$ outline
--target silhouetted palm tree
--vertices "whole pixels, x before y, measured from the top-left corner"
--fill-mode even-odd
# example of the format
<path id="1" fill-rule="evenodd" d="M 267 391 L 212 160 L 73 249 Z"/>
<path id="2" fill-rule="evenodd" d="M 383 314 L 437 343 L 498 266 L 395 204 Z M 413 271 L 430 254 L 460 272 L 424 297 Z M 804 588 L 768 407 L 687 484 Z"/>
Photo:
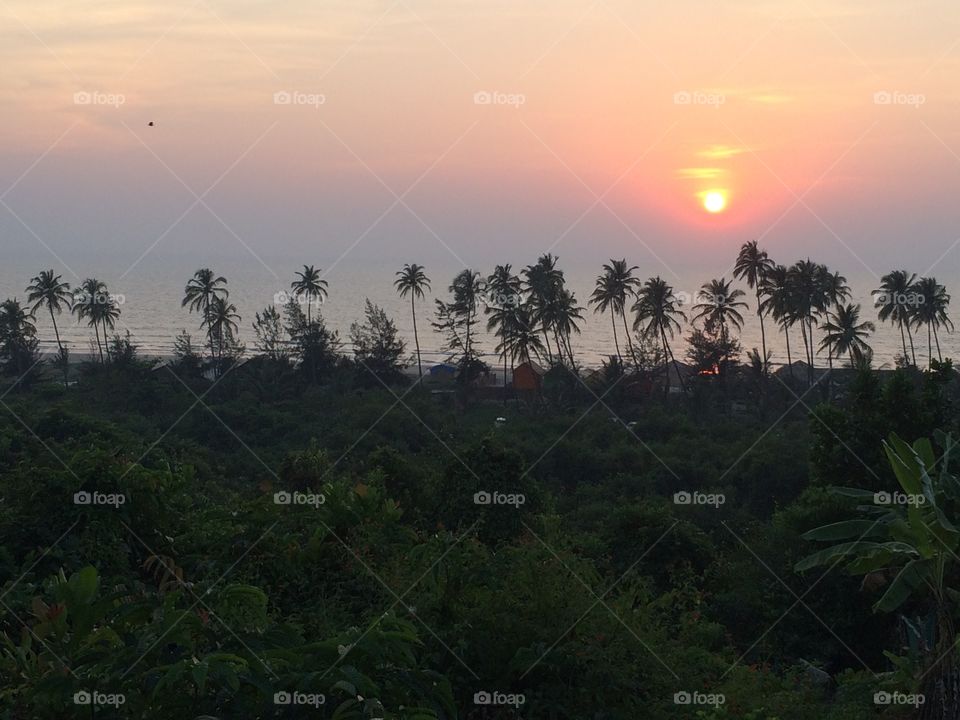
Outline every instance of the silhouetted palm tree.
<path id="1" fill-rule="evenodd" d="M 643 334 L 648 337 L 660 337 L 665 357 L 670 359 L 666 364 L 665 391 L 668 393 L 670 384 L 669 369 L 671 363 L 675 365 L 675 360 L 667 339 L 668 335 L 672 338 L 681 328 L 678 318 L 686 320 L 686 315 L 680 310 L 672 287 L 658 276 L 647 280 L 637 293 L 637 297 L 632 309 L 635 315 L 633 326 L 636 331 L 642 328 Z M 682 386 L 684 378 L 677 372 Z"/>
<path id="2" fill-rule="evenodd" d="M 101 364 L 104 362 L 103 348 L 100 337 L 100 324 L 103 317 L 101 308 L 107 301 L 107 288 L 105 283 L 94 278 L 87 278 L 81 284 L 79 288 L 75 291 L 71 311 L 77 315 L 78 321 L 86 320 L 88 325 L 94 328 L 99 355 Z M 104 334 L 104 342 L 106 342 L 106 328 Z"/>
<path id="3" fill-rule="evenodd" d="M 423 266 L 415 264 L 405 264 L 402 270 L 396 272 L 397 278 L 394 283 L 396 289 L 401 297 L 410 296 L 416 350 L 419 376 L 419 381 L 422 382 L 422 373 L 421 354 L 416 320 L 415 299 L 424 297 L 424 290 L 430 290 L 430 279 L 425 275 Z"/>
<path id="4" fill-rule="evenodd" d="M 865 340 L 871 333 L 875 332 L 875 324 L 869 321 L 860 322 L 860 316 L 861 306 L 849 304 L 843 305 L 837 305 L 835 310 L 827 312 L 827 320 L 823 326 L 825 335 L 820 344 L 821 349 L 827 349 L 831 357 L 846 354 L 850 356 L 851 365 L 856 365 L 857 352 L 860 356 L 866 356 L 872 352 L 870 346 Z"/>
<path id="5" fill-rule="evenodd" d="M 839 309 L 843 303 L 849 299 L 851 292 L 845 277 L 838 272 L 831 273 L 825 265 L 819 265 L 817 274 L 820 296 L 818 303 L 821 313 L 828 316 L 831 308 Z M 833 366 L 832 362 L 834 355 L 828 346 L 828 363 L 832 372 Z M 821 350 L 825 347 L 821 342 Z M 811 342 L 813 336 L 811 328 Z"/>
<path id="6" fill-rule="evenodd" d="M 22 376 L 30 369 L 27 365 L 28 358 L 34 353 L 36 330 L 33 313 L 22 307 L 17 299 L 8 299 L 0 303 L 0 342 L 3 354 L 6 355 L 11 364 L 15 364 L 17 376 Z"/>
<path id="7" fill-rule="evenodd" d="M 305 297 L 307 306 L 307 323 L 311 323 L 311 305 L 314 299 L 322 302 L 328 295 L 328 281 L 321 278 L 321 271 L 313 266 L 304 265 L 302 272 L 296 272 L 297 279 L 290 284 L 295 298 Z"/>
<path id="8" fill-rule="evenodd" d="M 817 316 L 826 310 L 826 299 L 823 280 L 825 268 L 809 259 L 796 262 L 788 271 L 788 296 L 790 312 L 796 322 L 800 322 L 808 366 L 808 383 L 812 383 L 815 364 L 815 348 L 813 336 L 813 327 Z"/>
<path id="9" fill-rule="evenodd" d="M 34 314 L 40 306 L 45 306 L 49 312 L 55 332 L 56 339 L 61 356 L 63 355 L 63 349 L 56 320 L 56 315 L 60 314 L 65 306 L 70 309 L 72 302 L 72 296 L 69 283 L 61 281 L 61 275 L 55 275 L 53 269 L 42 271 L 30 280 L 31 284 L 26 288 L 28 302 L 32 304 L 31 310 Z"/>
<path id="10" fill-rule="evenodd" d="M 766 251 L 759 248 L 757 239 L 744 243 L 741 247 L 735 263 L 733 274 L 735 278 L 745 281 L 750 289 L 755 289 L 757 304 L 757 315 L 761 326 L 762 357 L 766 359 L 767 355 L 765 341 L 764 310 L 762 300 L 766 276 L 774 266 L 773 262 L 768 256 Z"/>
<path id="11" fill-rule="evenodd" d="M 241 318 L 234 304 L 227 302 L 225 298 L 218 296 L 213 298 L 208 308 L 204 321 L 211 336 L 216 338 L 218 348 L 217 359 L 222 360 L 225 341 L 232 339 L 238 330 Z"/>
<path id="12" fill-rule="evenodd" d="M 502 340 L 508 331 L 507 326 L 516 321 L 516 311 L 521 304 L 522 282 L 520 278 L 512 272 L 512 264 L 496 265 L 494 271 L 488 276 L 485 297 L 485 312 L 488 316 L 487 323 L 487 330 L 492 332 Z M 504 350 L 502 341 L 497 349 L 503 362 L 503 370 L 504 386 L 506 386 L 506 380 L 508 353 Z"/>
<path id="13" fill-rule="evenodd" d="M 792 366 L 789 330 L 794 321 L 794 317 L 791 311 L 789 270 L 784 266 L 776 264 L 768 270 L 763 280 L 763 292 L 764 298 L 761 305 L 763 313 L 770 314 L 779 325 L 785 337 L 788 363 L 788 367 Z"/>
<path id="14" fill-rule="evenodd" d="M 504 311 L 504 321 L 500 324 L 497 332 L 500 342 L 497 347 L 497 352 L 510 357 L 511 361 L 532 362 L 532 353 L 539 358 L 545 354 L 546 349 L 540 337 L 540 332 L 534 327 L 528 306 L 524 305 Z"/>
<path id="15" fill-rule="evenodd" d="M 900 329 L 905 360 L 912 358 L 914 366 L 916 362 L 910 323 L 916 303 L 914 300 L 916 275 L 903 270 L 895 270 L 881 277 L 881 284 L 875 295 L 875 306 L 878 310 L 878 316 L 881 321 L 889 321 L 898 325 Z M 911 355 L 907 354 L 905 330 L 910 339 Z"/>
<path id="16" fill-rule="evenodd" d="M 463 346 L 465 366 L 468 367 L 473 358 L 473 345 L 472 328 L 476 320 L 478 300 L 482 291 L 480 277 L 480 273 L 474 270 L 464 269 L 456 275 L 448 289 L 453 297 L 452 307 L 463 319 L 465 338 Z"/>
<path id="17" fill-rule="evenodd" d="M 186 284 L 184 297 L 182 301 L 182 307 L 188 307 L 190 312 L 199 312 L 203 319 L 201 326 L 205 324 L 209 313 L 209 309 L 214 299 L 225 299 L 230 295 L 226 287 L 227 281 L 224 276 L 214 276 L 213 271 L 207 268 L 203 268 L 196 271 L 194 275 Z M 212 360 L 215 354 L 215 345 L 213 335 L 208 324 L 208 339 Z"/>
<path id="18" fill-rule="evenodd" d="M 625 259 L 617 260 L 611 258 L 610 263 L 604 264 L 602 274 L 597 277 L 595 288 L 588 303 L 595 306 L 595 312 L 603 312 L 610 311 L 615 345 L 617 356 L 622 365 L 623 360 L 619 346 L 616 321 L 617 315 L 621 316 L 631 358 L 636 366 L 636 359 L 629 331 L 626 322 L 626 307 L 628 298 L 632 296 L 640 281 L 632 275 L 637 266 L 628 267 Z"/>
<path id="19" fill-rule="evenodd" d="M 952 321 L 948 318 L 947 311 L 951 298 L 945 287 L 941 285 L 932 277 L 920 278 L 914 285 L 918 297 L 912 317 L 912 322 L 916 328 L 926 325 L 928 336 L 928 363 L 932 358 L 931 333 L 938 352 L 938 360 L 942 361 L 942 357 L 937 330 L 941 327 L 946 327 L 948 332 L 952 332 L 954 328 Z"/>
<path id="20" fill-rule="evenodd" d="M 747 303 L 738 299 L 746 294 L 740 289 L 731 289 L 732 282 L 722 278 L 712 280 L 702 286 L 698 298 L 699 302 L 692 307 L 695 312 L 692 320 L 703 320 L 707 327 L 719 327 L 723 341 L 728 338 L 728 324 L 732 325 L 738 330 L 742 329 L 743 317 L 738 309 L 747 307 Z"/>
<path id="21" fill-rule="evenodd" d="M 557 296 L 564 283 L 564 273 L 556 267 L 558 258 L 547 252 L 538 258 L 537 262 L 533 265 L 527 266 L 522 272 L 532 321 L 539 326 L 543 336 L 549 363 L 553 363 L 552 351 L 550 350 L 549 331 L 549 326 L 545 321 L 544 315 L 547 307 Z M 558 360 L 562 361 L 562 355 Z"/>
<path id="22" fill-rule="evenodd" d="M 553 331 L 558 348 L 558 354 L 561 360 L 565 351 L 570 360 L 571 366 L 575 371 L 576 364 L 572 346 L 571 337 L 573 333 L 580 334 L 578 322 L 583 320 L 582 313 L 584 309 L 578 305 L 574 293 L 568 290 L 561 288 L 557 294 L 543 310 L 542 317 L 544 321 Z"/>

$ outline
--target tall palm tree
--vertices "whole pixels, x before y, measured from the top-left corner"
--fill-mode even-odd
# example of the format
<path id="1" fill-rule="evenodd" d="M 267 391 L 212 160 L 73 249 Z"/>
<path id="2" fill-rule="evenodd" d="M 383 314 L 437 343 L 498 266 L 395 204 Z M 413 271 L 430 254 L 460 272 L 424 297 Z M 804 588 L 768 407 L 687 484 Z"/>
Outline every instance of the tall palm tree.
<path id="1" fill-rule="evenodd" d="M 790 310 L 795 322 L 800 322 L 808 366 L 808 383 L 812 384 L 815 364 L 815 348 L 813 334 L 815 319 L 826 310 L 826 294 L 824 290 L 825 285 L 823 281 L 824 267 L 808 259 L 796 262 L 788 271 L 788 278 Z"/>
<path id="2" fill-rule="evenodd" d="M 784 335 L 786 344 L 788 367 L 792 367 L 792 360 L 789 333 L 789 329 L 794 322 L 790 297 L 791 288 L 788 268 L 782 265 L 776 264 L 767 271 L 763 281 L 763 293 L 762 312 L 771 315 L 778 323 Z"/>
<path id="3" fill-rule="evenodd" d="M 618 315 L 622 320 L 629 351 L 636 366 L 636 358 L 629 331 L 626 324 L 626 307 L 628 298 L 634 294 L 636 288 L 641 282 L 632 275 L 637 266 L 628 266 L 625 259 L 616 260 L 611 258 L 609 263 L 604 264 L 602 274 L 597 277 L 595 288 L 587 304 L 595 305 L 595 312 L 605 312 L 609 310 L 611 315 L 611 321 L 617 356 L 622 365 L 623 360 L 619 346 L 616 320 Z"/>
<path id="4" fill-rule="evenodd" d="M 819 289 L 818 303 L 820 307 L 820 312 L 829 318 L 831 308 L 839 309 L 850 297 L 851 291 L 845 277 L 838 272 L 831 273 L 825 265 L 819 265 L 817 274 Z M 834 355 L 829 346 L 826 346 L 828 350 L 828 361 L 831 372 L 833 368 L 832 362 Z M 822 342 L 820 347 L 822 350 L 825 346 Z M 832 384 L 832 374 L 830 380 Z"/>
<path id="5" fill-rule="evenodd" d="M 917 303 L 911 301 L 917 276 L 904 270 L 896 270 L 882 276 L 880 288 L 875 292 L 875 306 L 878 310 L 878 316 L 881 321 L 889 321 L 899 326 L 905 359 L 912 358 L 913 365 L 917 365 L 910 325 L 914 307 Z M 911 353 L 908 357 L 905 330 L 910 340 Z"/>
<path id="6" fill-rule="evenodd" d="M 238 329 L 241 318 L 234 304 L 227 302 L 225 298 L 218 296 L 211 301 L 204 321 L 212 337 L 216 337 L 218 350 L 217 355 L 218 360 L 222 360 L 225 341 L 233 338 Z"/>
<path id="7" fill-rule="evenodd" d="M 28 302 L 32 304 L 31 312 L 35 313 L 39 307 L 45 306 L 49 312 L 55 332 L 56 339 L 61 356 L 63 356 L 63 348 L 55 316 L 60 314 L 65 306 L 70 309 L 72 301 L 72 296 L 69 283 L 61 281 L 61 275 L 55 275 L 51 268 L 50 270 L 43 270 L 36 276 L 31 279 L 31 284 L 26 288 Z"/>
<path id="8" fill-rule="evenodd" d="M 114 359 L 110 357 L 110 346 L 108 340 L 109 335 L 107 331 L 115 329 L 116 323 L 121 313 L 121 309 L 115 299 L 109 293 L 105 292 L 101 297 L 101 301 L 96 306 L 94 310 L 94 315 L 101 325 L 103 330 L 104 345 L 109 359 Z"/>
<path id="9" fill-rule="evenodd" d="M 95 278 L 86 278 L 74 294 L 72 306 L 72 312 L 77 315 L 78 321 L 86 320 L 88 325 L 94 328 L 100 362 L 104 362 L 103 346 L 101 343 L 99 326 L 103 318 L 101 308 L 108 300 L 107 287 L 103 282 Z M 106 342 L 106 330 L 103 337 Z"/>
<path id="10" fill-rule="evenodd" d="M 487 331 L 494 331 L 495 335 L 501 339 L 498 351 L 503 361 L 503 369 L 504 387 L 506 387 L 507 367 L 508 354 L 504 349 L 502 340 L 509 331 L 508 327 L 517 321 L 516 311 L 521 304 L 522 282 L 520 278 L 512 272 L 512 264 L 496 265 L 494 271 L 487 277 L 487 296 L 484 310 L 488 314 Z"/>
<path id="11" fill-rule="evenodd" d="M 214 299 L 225 299 L 230 295 L 226 287 L 227 281 L 224 276 L 215 276 L 212 270 L 208 268 L 203 268 L 197 270 L 192 278 L 186 284 L 184 297 L 181 305 L 188 308 L 190 312 L 197 312 L 201 314 L 202 320 L 201 326 L 205 325 L 209 313 L 209 309 Z M 215 346 L 213 334 L 208 325 L 208 339 L 212 360 L 215 354 Z"/>
<path id="12" fill-rule="evenodd" d="M 543 319 L 553 331 L 558 348 L 558 354 L 562 362 L 564 351 L 571 362 L 571 367 L 575 370 L 576 364 L 572 346 L 571 337 L 573 333 L 580 334 L 578 322 L 583 320 L 582 312 L 584 308 L 578 306 L 574 293 L 562 287 L 553 300 L 546 306 L 542 314 Z"/>
<path id="13" fill-rule="evenodd" d="M 934 277 L 927 277 L 917 280 L 914 287 L 918 296 L 912 319 L 914 326 L 918 328 L 925 325 L 928 333 L 928 363 L 932 358 L 931 333 L 936 345 L 939 360 L 942 361 L 942 357 L 937 330 L 941 327 L 946 327 L 949 333 L 955 329 L 952 322 L 946 313 L 951 299 L 944 286 L 939 284 Z"/>
<path id="14" fill-rule="evenodd" d="M 755 290 L 757 303 L 757 315 L 761 326 L 762 357 L 767 358 L 765 339 L 764 312 L 762 300 L 766 276 L 774 266 L 766 251 L 759 248 L 757 240 L 747 242 L 742 245 L 737 257 L 733 272 L 734 277 L 746 282 L 748 287 Z"/>
<path id="15" fill-rule="evenodd" d="M 423 266 L 415 264 L 405 264 L 402 270 L 396 272 L 397 278 L 394 283 L 396 289 L 401 297 L 410 296 L 417 357 L 419 380 L 422 384 L 422 373 L 421 354 L 416 319 L 415 298 L 423 299 L 425 289 L 430 291 L 430 279 L 425 275 Z"/>
<path id="16" fill-rule="evenodd" d="M 632 308 L 635 315 L 633 326 L 635 330 L 642 329 L 643 334 L 648 337 L 660 337 L 665 357 L 671 361 L 666 364 L 665 392 L 669 392 L 670 383 L 669 370 L 670 364 L 675 362 L 667 337 L 672 338 L 681 328 L 678 318 L 686 320 L 686 316 L 679 308 L 679 304 L 671 286 L 658 276 L 647 280 L 637 293 L 636 300 Z M 682 387 L 684 379 L 677 373 Z"/>
<path id="17" fill-rule="evenodd" d="M 837 305 L 835 310 L 827 312 L 827 321 L 822 325 L 825 333 L 820 345 L 821 349 L 827 349 L 831 356 L 840 356 L 847 353 L 850 357 L 851 365 L 855 365 L 856 355 L 866 356 L 873 351 L 865 339 L 876 330 L 874 323 L 868 321 L 860 322 L 861 305 L 844 304 Z"/>
<path id="18" fill-rule="evenodd" d="M 727 281 L 723 278 L 710 280 L 702 286 L 698 298 L 700 302 L 694 305 L 695 314 L 692 320 L 703 320 L 708 327 L 719 327 L 723 341 L 728 338 L 728 324 L 740 330 L 743 324 L 743 317 L 738 309 L 747 307 L 747 303 L 738 299 L 746 295 L 741 289 L 731 289 L 732 281 Z"/>
<path id="19" fill-rule="evenodd" d="M 547 352 L 538 330 L 532 320 L 529 307 L 524 305 L 504 311 L 505 315 L 504 321 L 499 327 L 497 334 L 501 339 L 496 352 L 509 356 L 512 362 L 519 361 L 528 363 L 532 361 L 532 354 L 540 358 Z"/>
<path id="20" fill-rule="evenodd" d="M 524 288 L 527 292 L 532 321 L 541 328 L 549 363 L 553 364 L 553 357 L 550 349 L 549 332 L 549 325 L 544 322 L 546 309 L 551 302 L 555 300 L 564 283 L 564 273 L 556 267 L 558 258 L 547 252 L 538 258 L 536 263 L 525 268 L 522 272 L 524 283 Z M 562 361 L 562 356 L 558 359 Z"/>
<path id="21" fill-rule="evenodd" d="M 464 335 L 463 351 L 465 363 L 469 368 L 469 364 L 473 359 L 473 347 L 472 328 L 476 320 L 478 300 L 482 291 L 479 271 L 464 269 L 456 275 L 448 289 L 453 297 L 452 308 L 463 319 Z"/>
<path id="22" fill-rule="evenodd" d="M 296 272 L 297 279 L 291 283 L 291 289 L 295 297 L 305 297 L 307 306 L 307 323 L 311 323 L 311 305 L 314 299 L 322 301 L 328 296 L 328 281 L 321 278 L 321 271 L 313 266 L 303 265 L 303 272 Z"/>

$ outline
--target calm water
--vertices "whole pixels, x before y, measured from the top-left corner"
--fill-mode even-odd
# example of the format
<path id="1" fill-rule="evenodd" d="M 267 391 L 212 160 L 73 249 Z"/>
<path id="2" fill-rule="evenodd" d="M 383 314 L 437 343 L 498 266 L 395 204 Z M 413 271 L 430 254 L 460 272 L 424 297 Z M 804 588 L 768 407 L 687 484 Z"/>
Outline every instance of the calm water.
<path id="1" fill-rule="evenodd" d="M 203 345 L 203 331 L 199 329 L 199 316 L 189 314 L 180 304 L 185 283 L 198 263 L 159 266 L 156 262 L 144 262 L 123 278 L 126 264 L 97 261 L 96 267 L 70 266 L 81 276 L 93 275 L 107 282 L 112 293 L 123 296 L 122 313 L 117 329 L 122 333 L 128 330 L 143 355 L 162 356 L 172 354 L 173 338 L 183 329 L 192 334 L 196 345 Z M 393 290 L 394 267 L 342 263 L 329 272 L 330 296 L 321 308 L 328 325 L 339 331 L 346 347 L 350 323 L 361 320 L 365 297 L 384 307 L 394 319 L 413 353 L 413 331 L 409 301 L 400 299 Z M 255 312 L 272 303 L 277 292 L 287 290 L 295 267 L 292 263 L 268 263 L 274 270 L 245 258 L 241 261 L 210 263 L 214 269 L 229 279 L 230 298 L 242 316 L 240 339 L 253 349 L 252 321 Z M 452 265 L 428 267 L 434 292 L 418 304 L 417 319 L 424 360 L 432 363 L 448 357 L 442 350 L 442 338 L 431 329 L 434 297 L 448 298 L 446 287 L 458 268 Z M 598 315 L 587 309 L 581 335 L 574 339 L 574 349 L 583 364 L 596 365 L 614 349 L 609 315 Z M 51 262 L 14 262 L 0 266 L 0 297 L 24 296 L 24 288 L 41 267 L 48 267 Z M 899 331 L 886 324 L 870 339 L 878 364 L 893 364 L 895 355 L 901 352 Z M 89 353 L 91 332 L 66 313 L 58 318 L 61 335 L 75 354 Z M 582 305 L 586 304 L 599 268 L 564 268 L 569 285 Z M 863 319 L 876 320 L 869 294 L 876 284 L 874 277 L 849 277 L 855 301 L 863 304 Z M 677 280 L 670 278 L 678 292 L 693 294 L 706 279 L 718 271 L 710 268 Z M 755 317 L 748 310 L 741 340 L 744 350 L 760 346 L 760 329 Z M 783 337 L 767 322 L 768 346 L 776 363 L 787 361 Z M 37 319 L 42 351 L 56 347 L 49 316 L 41 312 Z M 960 336 L 941 334 L 941 345 L 945 356 L 960 357 Z M 802 356 L 802 341 L 798 329 L 791 335 L 791 349 L 795 360 Z M 491 354 L 495 345 L 494 339 L 481 330 L 480 343 L 483 353 Z M 918 357 L 926 357 L 926 334 L 915 338 Z M 68 282 L 79 284 L 67 269 L 56 267 Z M 684 342 L 678 339 L 675 354 L 681 359 Z M 621 332 L 621 350 L 627 352 Z M 747 300 L 753 310 L 753 298 L 748 294 Z M 949 291 L 954 284 L 947 281 Z"/>

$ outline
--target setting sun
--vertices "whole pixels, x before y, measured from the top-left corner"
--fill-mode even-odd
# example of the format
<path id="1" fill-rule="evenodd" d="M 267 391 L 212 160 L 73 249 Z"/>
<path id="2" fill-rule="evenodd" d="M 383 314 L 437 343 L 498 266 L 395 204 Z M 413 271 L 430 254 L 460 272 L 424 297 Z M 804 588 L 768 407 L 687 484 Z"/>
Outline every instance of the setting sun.
<path id="1" fill-rule="evenodd" d="M 718 213 L 723 211 L 726 207 L 727 202 L 724 193 L 717 191 L 711 191 L 704 194 L 703 204 L 705 209 L 711 213 Z"/>

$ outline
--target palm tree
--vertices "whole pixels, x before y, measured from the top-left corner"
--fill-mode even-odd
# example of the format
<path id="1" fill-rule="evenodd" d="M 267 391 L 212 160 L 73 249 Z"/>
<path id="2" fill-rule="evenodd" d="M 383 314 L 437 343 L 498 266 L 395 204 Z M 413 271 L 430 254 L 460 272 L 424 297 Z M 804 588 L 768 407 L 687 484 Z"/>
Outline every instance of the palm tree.
<path id="1" fill-rule="evenodd" d="M 487 326 L 487 331 L 495 331 L 495 335 L 501 339 L 499 353 L 503 362 L 503 371 L 504 387 L 506 387 L 507 367 L 508 354 L 504 349 L 502 340 L 508 332 L 508 326 L 517 321 L 516 310 L 521 305 L 522 282 L 519 277 L 512 273 L 512 264 L 496 265 L 494 271 L 487 277 L 487 289 L 485 307 L 485 311 L 488 315 Z"/>
<path id="2" fill-rule="evenodd" d="M 219 298 L 224 299 L 228 297 L 229 293 L 226 287 L 227 281 L 223 276 L 214 276 L 213 271 L 207 268 L 203 268 L 196 271 L 194 275 L 188 282 L 185 288 L 185 293 L 182 303 L 182 307 L 187 306 L 190 312 L 199 312 L 203 319 L 201 326 L 205 324 L 209 313 L 209 309 L 213 300 Z M 208 325 L 208 338 L 212 360 L 215 353 L 213 334 Z"/>
<path id="3" fill-rule="evenodd" d="M 217 296 L 211 301 L 204 321 L 211 336 L 217 338 L 218 351 L 217 356 L 218 360 L 222 360 L 225 339 L 231 339 L 238 330 L 241 318 L 234 304 L 226 302 L 225 298 Z"/>
<path id="4" fill-rule="evenodd" d="M 81 284 L 80 288 L 75 292 L 72 307 L 72 312 L 77 315 L 78 321 L 86 320 L 88 325 L 94 328 L 100 360 L 99 362 L 104 363 L 103 347 L 101 343 L 99 328 L 103 312 L 99 309 L 107 302 L 107 288 L 105 283 L 94 278 L 87 278 Z M 104 335 L 104 343 L 106 340 L 106 335 Z"/>
<path id="5" fill-rule="evenodd" d="M 497 347 L 497 352 L 510 357 L 512 362 L 519 361 L 527 363 L 531 362 L 531 352 L 540 358 L 545 354 L 546 349 L 538 331 L 534 326 L 528 306 L 523 305 L 504 311 L 504 319 L 496 333 L 501 340 Z"/>
<path id="6" fill-rule="evenodd" d="M 16 374 L 22 377 L 29 368 L 25 367 L 28 357 L 32 355 L 35 348 L 34 338 L 36 334 L 33 312 L 22 307 L 17 299 L 8 299 L 0 303 L 0 342 L 3 352 L 11 362 L 16 364 Z"/>
<path id="7" fill-rule="evenodd" d="M 860 316 L 861 306 L 849 304 L 843 305 L 837 305 L 835 310 L 827 313 L 827 321 L 823 326 L 825 334 L 820 345 L 820 349 L 827 349 L 831 356 L 839 357 L 843 354 L 849 354 L 851 365 L 856 365 L 856 355 L 865 356 L 873 352 L 865 339 L 876 330 L 874 323 L 868 321 L 860 322 Z"/>
<path id="8" fill-rule="evenodd" d="M 778 322 L 785 337 L 788 363 L 788 367 L 792 367 L 792 361 L 789 334 L 789 329 L 794 322 L 790 297 L 791 289 L 789 271 L 785 266 L 777 264 L 772 266 L 767 272 L 762 282 L 764 299 L 761 305 L 763 313 L 768 313 Z"/>
<path id="9" fill-rule="evenodd" d="M 938 284 L 935 278 L 929 277 L 920 279 L 913 285 L 918 296 L 912 318 L 915 328 L 926 324 L 928 336 L 928 359 L 932 361 L 931 329 L 938 353 L 938 359 L 942 362 L 942 357 L 937 330 L 941 327 L 946 327 L 949 332 L 953 331 L 954 327 L 946 312 L 951 299 L 944 286 Z"/>
<path id="10" fill-rule="evenodd" d="M 625 259 L 617 260 L 611 259 L 609 263 L 604 264 L 602 274 L 597 277 L 595 288 L 588 303 L 595 306 L 595 312 L 603 312 L 610 311 L 616 351 L 622 365 L 623 360 L 618 343 L 616 320 L 618 313 L 622 320 L 630 354 L 636 366 L 636 358 L 626 320 L 625 312 L 628 297 L 634 294 L 636 288 L 639 284 L 639 280 L 632 275 L 637 266 L 628 267 Z"/>
<path id="11" fill-rule="evenodd" d="M 722 339 L 726 340 L 728 336 L 728 324 L 732 325 L 738 330 L 742 329 L 743 317 L 738 308 L 747 308 L 747 303 L 738 299 L 746 294 L 741 289 L 731 289 L 732 282 L 722 278 L 712 280 L 702 286 L 698 299 L 701 301 L 692 307 L 696 312 L 692 320 L 704 320 L 706 327 L 719 327 Z"/>
<path id="12" fill-rule="evenodd" d="M 761 326 L 762 357 L 767 358 L 765 341 L 764 310 L 762 300 L 766 276 L 774 266 L 773 262 L 768 256 L 766 251 L 759 248 L 757 239 L 744 243 L 741 247 L 737 257 L 733 272 L 734 277 L 746 282 L 749 288 L 755 289 L 757 304 L 757 315 Z"/>
<path id="13" fill-rule="evenodd" d="M 101 301 L 95 306 L 93 313 L 93 317 L 100 322 L 103 329 L 103 338 L 108 357 L 110 360 L 110 346 L 108 342 L 108 330 L 114 329 L 121 313 L 120 307 L 114 298 L 106 290 L 101 297 Z"/>
<path id="14" fill-rule="evenodd" d="M 463 346 L 465 367 L 469 367 L 473 359 L 473 351 L 472 328 L 476 321 L 477 303 L 482 291 L 481 286 L 480 273 L 470 269 L 464 269 L 456 275 L 448 289 L 453 297 L 452 307 L 455 313 L 461 317 L 464 329 L 464 341 Z"/>
<path id="15" fill-rule="evenodd" d="M 882 276 L 880 288 L 875 292 L 875 306 L 878 310 L 878 316 L 881 321 L 889 321 L 899 325 L 905 360 L 912 357 L 913 365 L 916 365 L 915 354 L 910 324 L 916 302 L 910 302 L 917 276 L 904 270 L 896 270 Z M 907 356 L 905 330 L 910 339 L 911 355 Z"/>
<path id="16" fill-rule="evenodd" d="M 307 323 L 311 323 L 311 304 L 314 299 L 322 301 L 328 296 L 328 281 L 321 278 L 321 271 L 313 266 L 304 265 L 302 272 L 296 272 L 297 279 L 290 284 L 295 298 L 305 297 L 307 306 Z"/>
<path id="17" fill-rule="evenodd" d="M 668 334 L 671 339 L 681 328 L 678 318 L 686 320 L 686 316 L 680 309 L 672 287 L 658 276 L 647 280 L 637 293 L 637 297 L 632 309 L 635 315 L 633 326 L 635 331 L 642 327 L 643 334 L 648 337 L 660 337 L 665 356 L 675 365 L 675 361 L 667 339 Z M 665 392 L 669 392 L 670 381 L 669 374 L 670 363 L 666 363 Z M 684 378 L 678 374 L 682 387 Z"/>
<path id="18" fill-rule="evenodd" d="M 574 293 L 561 287 L 555 298 L 547 305 L 542 314 L 543 318 L 548 326 L 553 330 L 558 349 L 558 354 L 562 362 L 564 350 L 570 359 L 571 367 L 576 371 L 576 365 L 571 340 L 572 333 L 580 334 L 580 329 L 577 323 L 583 320 L 582 312 L 584 308 L 578 306 Z"/>
<path id="19" fill-rule="evenodd" d="M 790 310 L 795 322 L 800 322 L 808 366 L 808 383 L 812 384 L 815 362 L 815 349 L 813 335 L 813 329 L 816 317 L 826 310 L 827 302 L 823 279 L 826 268 L 808 259 L 794 263 L 788 271 L 788 294 Z"/>
<path id="20" fill-rule="evenodd" d="M 557 296 L 564 283 L 564 273 L 556 267 L 558 258 L 547 252 L 538 258 L 537 262 L 533 265 L 527 266 L 522 272 L 524 280 L 524 288 L 527 292 L 532 321 L 541 328 L 548 357 L 548 361 L 552 364 L 553 360 L 549 339 L 549 326 L 544 320 L 544 315 L 547 307 Z"/>
<path id="21" fill-rule="evenodd" d="M 848 300 L 851 294 L 846 278 L 838 272 L 831 273 L 825 265 L 819 265 L 817 276 L 820 294 L 818 301 L 821 313 L 829 317 L 831 308 L 840 309 L 841 305 Z M 822 343 L 820 348 L 828 347 L 828 361 L 831 372 L 833 368 L 832 360 L 834 355 L 830 348 Z M 812 328 L 811 330 L 811 342 L 812 340 Z M 832 386 L 832 374 L 830 381 Z"/>
<path id="22" fill-rule="evenodd" d="M 419 376 L 419 382 L 422 382 L 422 373 L 421 354 L 416 320 L 415 299 L 424 297 L 424 289 L 430 290 L 430 281 L 424 272 L 424 267 L 414 263 L 415 264 L 405 264 L 402 270 L 396 272 L 397 278 L 394 283 L 396 289 L 401 297 L 410 296 Z"/>
<path id="23" fill-rule="evenodd" d="M 55 314 L 60 314 L 65 306 L 69 309 L 72 303 L 72 297 L 69 283 L 61 281 L 61 275 L 55 275 L 53 270 L 42 270 L 37 276 L 31 279 L 31 285 L 26 288 L 28 302 L 32 303 L 31 312 L 35 313 L 39 307 L 45 306 L 49 312 L 53 325 L 60 354 L 62 357 L 64 349 L 60 338 Z"/>

